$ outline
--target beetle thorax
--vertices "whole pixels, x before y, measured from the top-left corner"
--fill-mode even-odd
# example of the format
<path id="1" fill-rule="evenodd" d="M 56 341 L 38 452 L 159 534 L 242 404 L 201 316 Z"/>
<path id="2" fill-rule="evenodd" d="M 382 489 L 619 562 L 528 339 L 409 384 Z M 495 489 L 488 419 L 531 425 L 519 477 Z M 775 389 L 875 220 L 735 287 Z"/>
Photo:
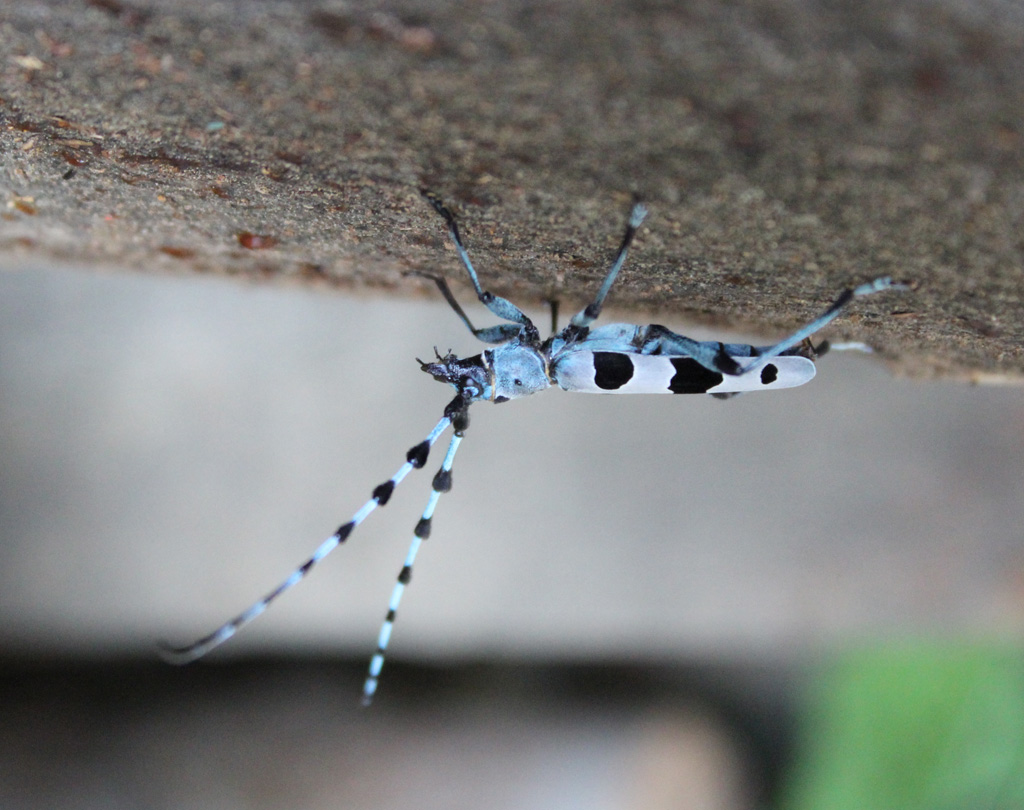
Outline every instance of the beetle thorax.
<path id="1" fill-rule="evenodd" d="M 490 398 L 495 402 L 502 402 L 536 393 L 550 387 L 546 358 L 537 348 L 514 341 L 483 352 L 484 359 L 490 373 L 493 390 Z"/>

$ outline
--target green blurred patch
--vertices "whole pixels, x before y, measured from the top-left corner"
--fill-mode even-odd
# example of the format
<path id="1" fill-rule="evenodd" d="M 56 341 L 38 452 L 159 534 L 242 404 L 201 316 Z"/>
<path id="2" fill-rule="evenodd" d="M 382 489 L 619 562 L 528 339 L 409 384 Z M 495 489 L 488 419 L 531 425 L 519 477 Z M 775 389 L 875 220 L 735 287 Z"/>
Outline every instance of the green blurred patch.
<path id="1" fill-rule="evenodd" d="M 797 756 L 779 806 L 787 810 L 932 810 L 1008 808 L 1024 810 L 1024 652 L 1006 645 L 911 642 L 850 650 L 834 657 L 816 673 L 799 731 Z"/>

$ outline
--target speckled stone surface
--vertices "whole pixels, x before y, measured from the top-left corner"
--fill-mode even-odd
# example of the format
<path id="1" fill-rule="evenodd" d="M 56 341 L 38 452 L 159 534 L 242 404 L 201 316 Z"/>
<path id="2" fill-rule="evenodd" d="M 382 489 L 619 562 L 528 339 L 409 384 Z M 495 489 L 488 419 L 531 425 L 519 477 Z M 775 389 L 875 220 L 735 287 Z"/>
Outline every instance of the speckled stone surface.
<path id="1" fill-rule="evenodd" d="M 1013 3 L 788 3 L 747 0 L 737 3 L 492 3 L 158 2 L 93 1 L 8 3 L 0 12 L 0 127 L 0 249 L 6 260 L 49 257 L 112 261 L 144 271 L 227 273 L 325 283 L 383 286 L 405 294 L 429 291 L 409 270 L 441 271 L 463 281 L 442 227 L 417 194 L 423 184 L 440 192 L 461 211 L 467 240 L 487 285 L 524 303 L 554 296 L 575 304 L 592 292 L 612 255 L 632 192 L 643 194 L 653 212 L 613 296 L 615 305 L 771 331 L 796 326 L 849 283 L 888 273 L 918 284 L 910 295 L 866 301 L 838 330 L 884 349 L 909 373 L 962 373 L 977 379 L 1015 377 L 1024 369 L 1022 242 L 1024 159 L 1024 13 Z"/>

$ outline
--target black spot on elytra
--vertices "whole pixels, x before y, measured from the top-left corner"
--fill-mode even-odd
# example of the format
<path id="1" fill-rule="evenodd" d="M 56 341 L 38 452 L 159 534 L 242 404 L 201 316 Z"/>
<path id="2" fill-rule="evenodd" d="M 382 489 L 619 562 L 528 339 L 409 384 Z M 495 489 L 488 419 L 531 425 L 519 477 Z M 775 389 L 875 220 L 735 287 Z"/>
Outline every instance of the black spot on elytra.
<path id="1" fill-rule="evenodd" d="M 710 389 L 720 384 L 723 380 L 723 375 L 705 368 L 695 360 L 691 358 L 676 357 L 670 360 L 675 369 L 675 373 L 668 386 L 669 391 L 676 394 L 697 393 L 705 393 Z"/>
<path id="2" fill-rule="evenodd" d="M 778 368 L 773 364 L 769 363 L 762 367 L 760 375 L 761 384 L 768 385 L 776 381 L 778 377 Z"/>
<path id="3" fill-rule="evenodd" d="M 604 390 L 617 390 L 629 382 L 634 373 L 634 366 L 631 358 L 627 355 L 615 352 L 594 352 L 595 385 Z"/>
<path id="4" fill-rule="evenodd" d="M 715 358 L 715 364 L 717 368 L 725 374 L 738 375 L 742 372 L 742 368 L 727 352 L 723 343 L 719 342 L 719 348 Z"/>

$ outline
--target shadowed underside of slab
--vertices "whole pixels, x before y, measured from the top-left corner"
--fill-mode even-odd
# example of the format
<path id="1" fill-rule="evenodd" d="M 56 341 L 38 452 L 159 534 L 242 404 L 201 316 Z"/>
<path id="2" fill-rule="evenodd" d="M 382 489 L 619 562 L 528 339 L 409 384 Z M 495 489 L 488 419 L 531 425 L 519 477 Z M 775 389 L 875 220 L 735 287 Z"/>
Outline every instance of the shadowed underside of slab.
<path id="1" fill-rule="evenodd" d="M 886 274 L 915 283 L 913 292 L 865 302 L 835 326 L 834 337 L 864 340 L 888 352 L 909 373 L 957 372 L 983 379 L 1013 378 L 1024 371 L 1021 220 L 1024 213 L 1024 80 L 1019 70 L 1024 17 L 1004 4 L 867 3 L 848 7 L 812 2 L 781 8 L 765 0 L 734 4 L 608 3 L 379 4 L 187 2 L 94 2 L 18 5 L 0 12 L 0 187 L 4 196 L 0 251 L 7 265 L 29 255 L 104 261 L 148 271 L 213 272 L 323 284 L 380 286 L 422 294 L 433 287 L 410 271 L 442 272 L 459 285 L 463 276 L 440 223 L 419 196 L 420 186 L 432 187 L 455 207 L 484 285 L 525 305 L 555 297 L 575 306 L 593 294 L 615 251 L 632 193 L 641 194 L 651 211 L 613 294 L 613 305 L 777 333 L 805 321 L 845 286 Z"/>

